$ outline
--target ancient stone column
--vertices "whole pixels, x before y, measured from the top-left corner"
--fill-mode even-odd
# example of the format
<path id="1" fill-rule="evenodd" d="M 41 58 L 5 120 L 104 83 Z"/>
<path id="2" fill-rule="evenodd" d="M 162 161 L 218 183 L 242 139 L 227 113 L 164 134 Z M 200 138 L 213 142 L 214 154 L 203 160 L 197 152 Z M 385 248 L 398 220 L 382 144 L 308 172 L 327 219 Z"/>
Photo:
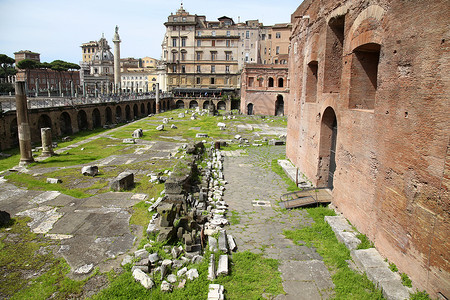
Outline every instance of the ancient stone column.
<path id="1" fill-rule="evenodd" d="M 118 26 L 116 25 L 115 29 L 115 33 L 113 38 L 114 48 L 114 87 L 118 87 L 120 83 L 120 77 L 121 79 L 120 72 L 120 43 L 121 41 L 118 32 Z M 117 90 L 114 92 L 118 92 Z M 119 89 L 120 91 L 120 86 Z"/>
<path id="2" fill-rule="evenodd" d="M 41 128 L 42 151 L 42 152 L 41 156 L 46 157 L 48 157 L 54 155 L 52 143 L 52 135 L 51 128 Z"/>
<path id="3" fill-rule="evenodd" d="M 19 144 L 20 152 L 21 156 L 19 165 L 23 166 L 28 164 L 34 162 L 31 149 L 31 134 L 29 122 L 28 118 L 28 114 L 27 99 L 25 89 L 25 82 L 15 82 L 15 90 L 16 110 L 18 130 Z"/>
<path id="4" fill-rule="evenodd" d="M 161 109 L 160 104 L 160 98 L 159 87 L 159 83 L 156 83 L 156 92 L 155 90 L 156 94 L 156 113 L 160 113 Z"/>
<path id="5" fill-rule="evenodd" d="M 71 96 L 72 97 L 74 97 L 74 86 L 73 81 L 70 81 Z"/>

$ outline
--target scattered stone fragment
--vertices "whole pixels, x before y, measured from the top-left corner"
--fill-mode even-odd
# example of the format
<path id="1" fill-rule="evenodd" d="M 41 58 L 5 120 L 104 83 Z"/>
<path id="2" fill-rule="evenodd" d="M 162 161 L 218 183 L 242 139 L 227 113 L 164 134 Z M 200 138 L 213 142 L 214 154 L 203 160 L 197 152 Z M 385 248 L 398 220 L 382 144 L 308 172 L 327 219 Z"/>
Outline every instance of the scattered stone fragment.
<path id="1" fill-rule="evenodd" d="M 188 280 L 194 280 L 194 279 L 199 277 L 199 275 L 197 269 L 191 269 L 187 271 L 186 274 Z"/>
<path id="2" fill-rule="evenodd" d="M 184 118 L 185 116 L 185 114 L 183 113 L 179 113 L 178 116 L 178 118 Z"/>
<path id="3" fill-rule="evenodd" d="M 135 139 L 129 138 L 125 139 L 123 139 L 122 143 L 129 144 L 134 144 L 136 143 Z"/>
<path id="4" fill-rule="evenodd" d="M 206 133 L 197 133 L 196 136 L 196 138 L 204 138 L 208 137 L 208 134 Z"/>
<path id="5" fill-rule="evenodd" d="M 175 283 L 177 280 L 177 276 L 173 274 L 171 274 L 167 276 L 167 281 L 171 283 Z"/>
<path id="6" fill-rule="evenodd" d="M 156 130 L 160 131 L 164 130 L 164 125 L 162 124 L 158 126 L 157 125 Z"/>
<path id="7" fill-rule="evenodd" d="M 75 275 L 76 274 L 80 274 L 80 275 L 84 274 L 88 274 L 93 268 L 93 264 L 88 264 L 81 266 L 78 268 L 74 270 Z"/>
<path id="8" fill-rule="evenodd" d="M 149 254 L 147 250 L 143 249 L 142 249 L 135 251 L 134 256 L 135 254 L 135 258 L 141 259 L 148 258 Z"/>
<path id="9" fill-rule="evenodd" d="M 129 255 L 126 255 L 122 261 L 121 264 L 123 266 L 127 264 L 128 264 L 132 263 L 133 259 L 133 257 Z"/>
<path id="10" fill-rule="evenodd" d="M 210 235 L 209 237 L 208 235 L 208 239 L 209 249 L 211 252 L 217 252 L 218 250 L 218 246 L 216 238 L 214 238 L 214 237 Z"/>
<path id="11" fill-rule="evenodd" d="M 159 256 L 157 252 L 156 252 L 154 253 L 153 253 L 148 256 L 149 262 L 153 265 L 154 265 L 160 260 Z"/>
<path id="12" fill-rule="evenodd" d="M 184 287 L 186 283 L 186 279 L 182 279 L 184 280 L 180 281 L 177 288 L 181 289 L 184 288 Z"/>
<path id="13" fill-rule="evenodd" d="M 227 239 L 226 232 L 225 230 L 221 230 L 219 234 L 218 244 L 219 246 L 219 250 L 224 252 L 227 253 L 228 251 L 228 243 Z"/>
<path id="14" fill-rule="evenodd" d="M 209 287 L 208 298 L 206 299 L 211 300 L 224 300 L 224 288 L 222 285 L 216 284 L 210 284 Z"/>
<path id="15" fill-rule="evenodd" d="M 154 283 L 152 279 L 140 269 L 134 269 L 133 274 L 133 276 L 135 280 L 140 282 L 143 287 L 147 289 L 151 289 L 154 285 Z"/>
<path id="16" fill-rule="evenodd" d="M 167 118 L 163 118 L 163 124 L 168 124 L 169 123 L 169 119 Z"/>
<path id="17" fill-rule="evenodd" d="M 208 269 L 208 276 L 207 278 L 212 281 L 215 279 L 216 279 L 216 270 L 215 263 L 214 254 L 211 254 L 210 257 L 210 261 Z"/>
<path id="18" fill-rule="evenodd" d="M 177 126 L 174 124 L 172 124 L 171 127 L 171 129 L 177 129 Z"/>
<path id="19" fill-rule="evenodd" d="M 221 255 L 219 258 L 218 266 L 217 271 L 217 275 L 227 275 L 228 273 L 228 255 L 224 254 L 226 255 Z"/>
<path id="20" fill-rule="evenodd" d="M 179 277 L 183 276 L 187 271 L 187 267 L 183 267 L 182 269 L 178 270 L 177 275 Z"/>
<path id="21" fill-rule="evenodd" d="M 113 191 L 128 190 L 134 187 L 134 174 L 130 172 L 122 172 L 113 180 L 112 181 L 110 186 Z"/>
<path id="22" fill-rule="evenodd" d="M 143 135 L 143 130 L 141 129 L 137 129 L 133 131 L 132 136 L 134 138 L 141 138 Z"/>
<path id="23" fill-rule="evenodd" d="M 173 259 L 176 259 L 180 254 L 181 252 L 179 248 L 180 247 L 174 246 L 171 251 L 171 252 Z"/>
<path id="24" fill-rule="evenodd" d="M 91 176 L 93 177 L 98 174 L 98 167 L 96 166 L 84 166 L 83 168 L 82 166 L 81 173 L 85 176 Z"/>
<path id="25" fill-rule="evenodd" d="M 192 259 L 191 262 L 192 260 L 192 264 L 197 264 L 202 262 L 203 260 L 203 256 L 199 255 L 195 255 Z"/>
<path id="26" fill-rule="evenodd" d="M 231 251 L 235 251 L 237 247 L 233 237 L 232 235 L 227 234 L 227 237 L 228 247 L 230 251 L 231 253 Z"/>
<path id="27" fill-rule="evenodd" d="M 62 182 L 62 180 L 55 178 L 47 178 L 46 181 L 47 183 L 52 184 L 57 184 Z"/>

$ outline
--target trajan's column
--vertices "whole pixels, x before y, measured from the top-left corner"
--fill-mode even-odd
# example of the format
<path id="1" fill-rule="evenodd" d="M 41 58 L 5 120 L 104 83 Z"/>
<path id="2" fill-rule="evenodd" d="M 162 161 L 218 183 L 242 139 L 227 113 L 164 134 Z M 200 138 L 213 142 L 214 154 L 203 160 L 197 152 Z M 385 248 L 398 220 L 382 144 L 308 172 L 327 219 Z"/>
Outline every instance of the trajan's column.
<path id="1" fill-rule="evenodd" d="M 114 89 L 115 93 L 119 93 L 120 95 L 121 90 L 121 86 L 120 81 L 121 83 L 120 72 L 120 43 L 121 41 L 118 32 L 119 28 L 116 24 L 114 38 L 113 37 L 114 48 Z"/>

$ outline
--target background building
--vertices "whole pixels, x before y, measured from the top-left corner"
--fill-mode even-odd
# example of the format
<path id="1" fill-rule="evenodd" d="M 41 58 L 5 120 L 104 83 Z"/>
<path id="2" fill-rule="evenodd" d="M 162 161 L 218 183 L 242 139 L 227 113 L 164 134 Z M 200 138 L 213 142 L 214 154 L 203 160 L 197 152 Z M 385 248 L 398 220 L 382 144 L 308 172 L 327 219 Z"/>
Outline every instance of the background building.
<path id="1" fill-rule="evenodd" d="M 419 290 L 427 290 L 433 298 L 450 298 L 450 238 L 450 185 L 449 100 L 450 88 L 448 24 L 448 1 L 421 2 L 387 1 L 321 1 L 305 0 L 292 15 L 293 28 L 291 37 L 289 63 L 290 88 L 288 118 L 287 157 L 316 185 L 332 189 L 333 203 L 358 230 L 368 236 L 380 253 L 410 277 Z"/>

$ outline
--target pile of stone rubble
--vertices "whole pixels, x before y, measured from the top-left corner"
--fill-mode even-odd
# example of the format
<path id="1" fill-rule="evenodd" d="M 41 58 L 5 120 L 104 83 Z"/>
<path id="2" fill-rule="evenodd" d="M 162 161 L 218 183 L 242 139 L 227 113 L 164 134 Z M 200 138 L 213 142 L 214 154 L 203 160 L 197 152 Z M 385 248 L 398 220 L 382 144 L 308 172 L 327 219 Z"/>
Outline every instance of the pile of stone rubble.
<path id="1" fill-rule="evenodd" d="M 147 228 L 147 233 L 151 239 L 155 239 L 159 242 L 170 242 L 174 244 L 178 241 L 182 242 L 184 246 L 165 246 L 166 257 L 170 255 L 172 259 L 163 259 L 156 253 L 149 253 L 153 242 L 124 259 L 122 265 L 133 263 L 132 272 L 135 280 L 140 282 L 147 289 L 155 288 L 155 275 L 162 281 L 160 288 L 162 292 L 170 292 L 175 288 L 183 288 L 187 281 L 193 280 L 199 276 L 196 265 L 209 258 L 208 279 L 212 281 L 219 276 L 225 276 L 229 274 L 229 254 L 237 248 L 233 237 L 227 234 L 223 227 L 228 224 L 227 216 L 228 206 L 223 200 L 226 182 L 223 172 L 223 155 L 212 147 L 206 151 L 202 142 L 190 143 L 185 148 L 186 154 L 182 155 L 172 172 L 164 172 L 168 179 L 164 178 L 165 188 L 161 195 L 150 207 L 148 211 L 158 210 L 153 215 Z M 223 287 L 216 285 L 211 285 L 208 299 L 223 299 Z M 149 181 L 160 182 L 161 176 L 152 175 Z M 207 258 L 202 257 L 206 252 L 211 253 Z M 202 161 L 207 157 L 206 163 Z M 216 255 L 218 260 L 216 265 Z"/>

